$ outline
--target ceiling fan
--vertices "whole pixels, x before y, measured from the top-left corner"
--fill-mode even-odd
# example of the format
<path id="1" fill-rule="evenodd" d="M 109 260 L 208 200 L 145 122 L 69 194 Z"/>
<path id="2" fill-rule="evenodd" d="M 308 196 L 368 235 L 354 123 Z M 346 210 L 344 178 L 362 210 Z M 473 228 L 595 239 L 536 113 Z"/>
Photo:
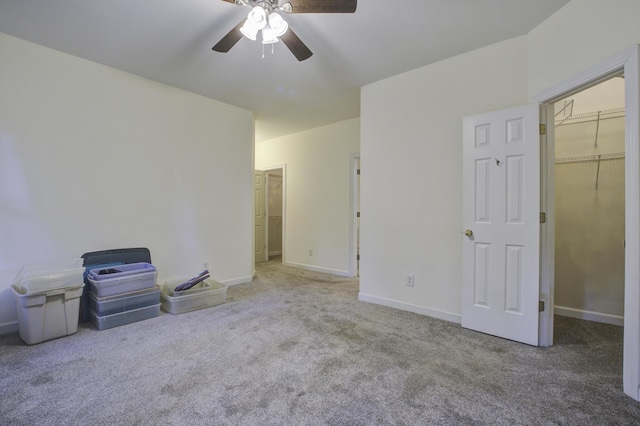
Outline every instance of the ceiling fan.
<path id="1" fill-rule="evenodd" d="M 281 40 L 299 61 L 305 60 L 312 56 L 312 52 L 288 26 L 286 22 L 277 12 L 281 11 L 287 13 L 354 13 L 357 6 L 357 0 L 221 0 L 238 5 L 251 7 L 247 19 L 240 22 L 215 45 L 211 50 L 226 53 L 244 36 L 252 40 L 256 40 L 257 33 L 261 30 L 262 44 L 271 44 Z"/>

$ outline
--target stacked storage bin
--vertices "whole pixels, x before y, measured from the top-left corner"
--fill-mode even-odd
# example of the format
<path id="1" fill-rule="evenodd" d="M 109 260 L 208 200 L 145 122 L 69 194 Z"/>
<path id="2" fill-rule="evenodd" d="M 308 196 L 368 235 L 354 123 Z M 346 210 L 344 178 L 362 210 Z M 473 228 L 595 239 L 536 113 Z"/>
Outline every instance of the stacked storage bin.
<path id="1" fill-rule="evenodd" d="M 16 301 L 19 325 L 19 334 L 23 341 L 29 345 L 77 333 L 80 299 L 84 288 L 82 259 L 75 259 L 67 262 L 26 265 L 22 267 L 13 283 L 12 288 Z"/>
<path id="2" fill-rule="evenodd" d="M 156 285 L 157 273 L 156 267 L 146 262 L 140 262 L 100 268 L 90 269 L 87 276 L 89 284 L 89 313 L 91 319 L 99 330 L 107 329 L 151 318 L 158 316 L 160 305 L 160 288 Z"/>

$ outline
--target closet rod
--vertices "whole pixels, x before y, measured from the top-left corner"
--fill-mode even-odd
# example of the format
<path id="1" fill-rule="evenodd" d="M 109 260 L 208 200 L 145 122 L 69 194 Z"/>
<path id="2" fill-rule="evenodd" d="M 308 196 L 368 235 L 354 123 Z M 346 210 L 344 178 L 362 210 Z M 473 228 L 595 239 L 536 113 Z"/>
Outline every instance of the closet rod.
<path id="1" fill-rule="evenodd" d="M 604 160 L 620 159 L 625 158 L 625 152 L 617 152 L 615 153 L 597 154 L 581 156 L 564 157 L 556 158 L 555 161 L 556 164 L 570 163 L 579 162 L 584 162 Z"/>

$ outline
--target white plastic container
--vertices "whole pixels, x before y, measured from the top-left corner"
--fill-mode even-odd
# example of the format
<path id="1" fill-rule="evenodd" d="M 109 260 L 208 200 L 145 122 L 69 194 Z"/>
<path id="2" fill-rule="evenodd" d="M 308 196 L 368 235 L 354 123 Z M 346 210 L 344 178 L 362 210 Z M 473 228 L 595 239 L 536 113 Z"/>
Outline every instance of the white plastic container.
<path id="1" fill-rule="evenodd" d="M 102 316 L 98 316 L 95 312 L 90 311 L 91 318 L 98 330 L 104 330 L 152 318 L 157 317 L 159 313 L 160 305 L 159 304 L 149 306 L 110 315 Z"/>
<path id="2" fill-rule="evenodd" d="M 157 277 L 157 272 L 156 267 L 148 263 L 143 262 L 113 266 L 112 267 L 91 269 L 87 276 L 90 286 L 90 290 L 98 297 L 104 297 L 151 288 L 155 285 Z M 101 270 L 117 270 L 118 272 L 100 275 Z"/>
<path id="3" fill-rule="evenodd" d="M 169 281 L 162 285 L 160 294 L 161 300 L 161 305 L 163 310 L 172 314 L 179 314 L 223 304 L 226 302 L 227 287 L 225 285 L 210 279 L 208 279 L 187 290 L 180 292 L 174 292 L 175 287 L 185 281 Z"/>
<path id="4" fill-rule="evenodd" d="M 25 265 L 21 268 L 13 282 L 15 289 L 21 294 L 40 293 L 72 287 L 76 287 L 84 282 L 83 276 L 85 269 L 83 266 L 83 259 L 73 259 L 65 261 L 44 263 L 37 263 Z"/>
<path id="5" fill-rule="evenodd" d="M 65 288 L 37 294 L 25 294 L 18 291 L 14 285 L 12 289 L 16 300 L 19 325 L 19 334 L 23 341 L 30 345 L 76 333 L 78 328 L 80 298 L 83 291 L 84 284 L 75 287 Z"/>

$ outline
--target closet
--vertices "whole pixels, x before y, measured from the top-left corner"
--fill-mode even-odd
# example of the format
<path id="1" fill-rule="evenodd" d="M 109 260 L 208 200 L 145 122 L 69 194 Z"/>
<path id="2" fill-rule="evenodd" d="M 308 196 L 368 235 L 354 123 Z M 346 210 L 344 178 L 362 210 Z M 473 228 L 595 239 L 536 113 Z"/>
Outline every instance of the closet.
<path id="1" fill-rule="evenodd" d="M 556 104 L 555 141 L 555 310 L 556 314 L 622 325 L 624 302 L 624 246 L 625 204 L 624 191 L 625 165 L 624 108 L 596 109 L 574 115 L 576 99 L 567 99 Z M 624 96 L 620 103 L 624 106 Z"/>

